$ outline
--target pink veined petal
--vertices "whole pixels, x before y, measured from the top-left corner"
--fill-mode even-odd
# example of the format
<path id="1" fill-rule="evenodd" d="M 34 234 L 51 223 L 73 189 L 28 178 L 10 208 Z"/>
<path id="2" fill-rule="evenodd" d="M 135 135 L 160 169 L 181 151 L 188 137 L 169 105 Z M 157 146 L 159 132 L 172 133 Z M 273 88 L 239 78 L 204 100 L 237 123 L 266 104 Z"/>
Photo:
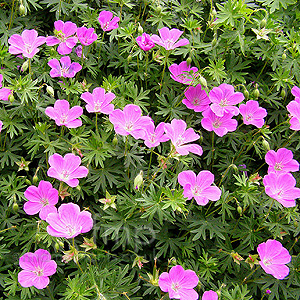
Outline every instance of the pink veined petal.
<path id="1" fill-rule="evenodd" d="M 202 297 L 202 300 L 218 300 L 218 294 L 215 292 L 211 290 L 209 291 L 205 291 Z"/>
<path id="2" fill-rule="evenodd" d="M 277 201 L 285 207 L 295 207 L 296 205 L 296 201 L 294 199 L 290 200 L 284 199 L 276 199 Z"/>
<path id="3" fill-rule="evenodd" d="M 47 205 L 43 207 L 42 207 L 39 214 L 40 219 L 45 220 L 46 220 L 46 219 L 50 212 L 51 213 L 55 213 L 57 212 L 57 208 L 53 205 Z"/>
<path id="4" fill-rule="evenodd" d="M 70 46 L 69 48 L 66 42 L 61 42 L 63 43 L 60 43 L 57 49 L 57 52 L 61 55 L 67 55 L 71 53 L 72 52 L 72 48 Z"/>
<path id="5" fill-rule="evenodd" d="M 62 221 L 60 218 L 58 213 L 51 213 L 47 216 L 46 220 L 49 225 L 47 228 L 47 231 L 50 235 L 60 237 L 64 237 L 66 233 L 66 225 Z"/>
<path id="6" fill-rule="evenodd" d="M 51 189 L 53 189 L 51 183 L 47 181 L 42 180 L 39 182 L 38 189 L 40 197 L 44 198 L 48 198 L 48 194 Z M 56 191 L 55 188 L 54 190 Z"/>
<path id="7" fill-rule="evenodd" d="M 172 267 L 169 272 L 169 276 L 171 281 L 174 282 L 180 282 L 184 277 L 185 271 L 181 265 L 177 265 L 173 267 Z"/>
<path id="8" fill-rule="evenodd" d="M 79 106 L 75 106 L 71 108 L 68 113 L 68 118 L 69 120 L 73 120 L 79 117 L 83 114 L 83 109 Z"/>
<path id="9" fill-rule="evenodd" d="M 82 121 L 78 119 L 70 121 L 68 121 L 67 124 L 63 124 L 68 128 L 76 128 L 81 126 L 82 125 Z"/>
<path id="10" fill-rule="evenodd" d="M 160 275 L 158 283 L 160 288 L 163 292 L 168 292 L 169 287 L 171 287 L 172 283 L 170 279 L 169 274 L 166 272 L 164 272 Z"/>
<path id="11" fill-rule="evenodd" d="M 23 208 L 26 213 L 26 214 L 31 215 L 37 214 L 42 208 L 44 206 L 40 203 L 34 202 L 29 201 L 24 204 Z"/>
<path id="12" fill-rule="evenodd" d="M 209 201 L 209 199 L 205 196 L 201 195 L 197 196 L 194 195 L 194 197 L 198 205 L 205 206 Z"/>
<path id="13" fill-rule="evenodd" d="M 152 35 L 151 38 L 152 42 L 153 42 L 158 45 L 163 46 L 164 46 L 164 43 L 161 38 L 157 35 Z"/>
<path id="14" fill-rule="evenodd" d="M 46 38 L 46 42 L 47 46 L 52 46 L 56 45 L 60 43 L 60 41 L 57 37 L 53 36 L 49 36 Z"/>
<path id="15" fill-rule="evenodd" d="M 29 287 L 33 286 L 34 279 L 38 276 L 36 274 L 30 271 L 22 270 L 18 275 L 18 281 L 22 287 Z"/>
<path id="16" fill-rule="evenodd" d="M 212 201 L 216 201 L 220 199 L 221 195 L 221 189 L 216 186 L 211 186 L 206 188 L 202 191 L 202 195 Z"/>
<path id="17" fill-rule="evenodd" d="M 26 253 L 22 256 L 19 259 L 19 264 L 22 269 L 29 271 L 33 271 L 35 270 L 36 262 L 36 258 L 34 254 L 35 253 L 29 252 L 27 253 Z"/>
<path id="18" fill-rule="evenodd" d="M 281 265 L 270 265 L 266 266 L 261 262 L 259 262 L 261 266 L 267 274 L 271 274 L 272 275 L 277 279 L 284 279 L 289 273 L 289 268 L 285 265 L 279 264 Z"/>
<path id="19" fill-rule="evenodd" d="M 23 40 L 25 44 L 32 45 L 37 37 L 38 35 L 37 31 L 33 29 L 31 30 L 24 30 L 21 35 Z"/>
<path id="20" fill-rule="evenodd" d="M 292 151 L 285 148 L 280 148 L 279 150 L 278 148 L 277 155 L 277 162 L 281 162 L 285 164 L 286 163 L 293 159 L 293 153 Z"/>
<path id="21" fill-rule="evenodd" d="M 114 105 L 112 104 L 110 104 L 100 109 L 100 112 L 104 114 L 111 114 L 109 113 L 113 112 L 114 108 Z"/>
<path id="22" fill-rule="evenodd" d="M 195 187 L 190 184 L 186 184 L 184 187 L 184 194 L 183 192 L 184 197 L 188 199 L 189 200 L 193 198 L 194 197 L 193 188 Z"/>
<path id="23" fill-rule="evenodd" d="M 179 29 L 174 28 L 170 30 L 169 33 L 169 39 L 170 39 L 174 42 L 176 42 L 180 37 L 183 33 L 184 32 L 179 30 Z"/>
<path id="24" fill-rule="evenodd" d="M 265 158 L 265 160 L 268 165 L 273 166 L 276 164 L 277 160 L 276 158 L 277 158 L 276 152 L 274 150 L 270 150 L 266 153 Z"/>
<path id="25" fill-rule="evenodd" d="M 101 11 L 99 15 L 98 19 L 100 23 L 104 23 L 110 21 L 112 19 L 113 15 L 113 13 L 109 11 Z"/>
<path id="26" fill-rule="evenodd" d="M 182 288 L 179 290 L 180 300 L 197 300 L 199 297 L 198 293 L 193 289 Z"/>
<path id="27" fill-rule="evenodd" d="M 61 67 L 59 61 L 56 59 L 51 59 L 48 63 L 49 66 L 54 69 L 60 69 Z"/>
<path id="28" fill-rule="evenodd" d="M 199 279 L 195 272 L 191 270 L 185 270 L 183 279 L 178 284 L 187 289 L 192 289 L 198 285 Z"/>
<path id="29" fill-rule="evenodd" d="M 197 176 L 196 180 L 196 184 L 203 190 L 205 188 L 209 187 L 214 181 L 214 175 L 209 171 L 203 170 L 205 171 L 201 171 Z"/>
<path id="30" fill-rule="evenodd" d="M 76 178 L 71 178 L 73 179 L 62 180 L 69 185 L 71 187 L 75 187 L 79 184 L 79 180 Z"/>
<path id="31" fill-rule="evenodd" d="M 31 201 L 32 202 L 38 202 L 40 201 L 40 197 L 38 188 L 35 186 L 29 186 L 24 193 L 25 198 Z"/>
<path id="32" fill-rule="evenodd" d="M 78 38 L 76 37 L 69 37 L 66 41 L 66 45 L 68 48 L 72 48 L 77 44 L 78 40 Z"/>
<path id="33" fill-rule="evenodd" d="M 164 42 L 168 40 L 171 40 L 172 38 L 172 36 L 171 36 L 169 28 L 165 27 L 164 27 L 160 29 L 159 28 L 159 33 L 161 37 L 161 40 Z"/>
<path id="34" fill-rule="evenodd" d="M 56 170 L 58 171 L 56 172 L 62 172 L 64 164 L 64 158 L 60 155 L 56 153 L 50 156 L 48 161 L 49 161 L 50 166 Z M 50 170 L 49 168 L 48 172 Z"/>
<path id="35" fill-rule="evenodd" d="M 193 171 L 187 170 L 189 171 L 183 171 L 178 174 L 178 180 L 179 184 L 183 187 L 185 187 L 185 185 L 189 184 L 193 187 L 195 186 L 196 182 L 196 175 Z"/>
<path id="36" fill-rule="evenodd" d="M 173 45 L 173 49 L 176 48 L 181 47 L 179 46 L 184 46 L 188 44 L 189 44 L 189 40 L 185 38 L 183 39 L 182 39 L 177 42 Z"/>
<path id="37" fill-rule="evenodd" d="M 8 101 L 8 98 L 9 96 L 12 92 L 10 89 L 6 88 L 1 88 L 0 91 L 0 100 Z"/>
<path id="38" fill-rule="evenodd" d="M 50 167 L 47 172 L 47 176 L 54 178 L 55 178 L 61 181 L 60 176 L 60 174 L 54 167 Z"/>
<path id="39" fill-rule="evenodd" d="M 47 250 L 41 249 L 39 249 L 35 251 L 34 254 L 37 259 L 38 263 L 38 265 L 42 266 L 44 263 L 51 260 L 51 255 Z"/>
<path id="40" fill-rule="evenodd" d="M 64 22 L 60 20 L 58 20 L 54 22 L 54 24 L 55 30 L 59 31 L 63 31 L 64 27 Z"/>
<path id="41" fill-rule="evenodd" d="M 81 162 L 81 158 L 80 157 L 73 154 L 73 153 L 69 153 L 65 155 L 63 159 L 63 169 L 69 171 L 67 172 L 72 173 L 80 166 Z"/>
<path id="42" fill-rule="evenodd" d="M 55 230 L 50 224 L 48 227 L 47 225 L 47 233 L 52 236 L 57 237 L 62 237 L 69 238 L 68 234 L 67 233 L 66 228 L 63 229 L 59 231 Z"/>
<path id="43" fill-rule="evenodd" d="M 50 282 L 49 277 L 45 276 L 36 276 L 33 280 L 33 286 L 37 288 L 38 289 L 42 289 L 46 287 L 49 283 Z"/>
<path id="44" fill-rule="evenodd" d="M 65 224 L 69 224 L 72 226 L 76 225 L 77 223 L 78 216 L 80 212 L 80 207 L 77 205 L 73 203 L 68 203 L 66 204 L 62 204 L 58 209 L 59 217 L 61 221 Z"/>
<path id="45" fill-rule="evenodd" d="M 85 233 L 91 230 L 93 226 L 93 220 L 91 216 L 91 213 L 87 211 L 81 211 L 79 215 L 77 221 L 82 227 L 81 233 Z"/>
<path id="46" fill-rule="evenodd" d="M 56 273 L 57 265 L 55 261 L 53 260 L 49 261 L 44 265 L 43 271 L 43 275 L 46 276 L 50 276 Z"/>
<path id="47" fill-rule="evenodd" d="M 190 152 L 191 152 L 200 156 L 203 154 L 203 150 L 201 146 L 196 144 L 186 144 L 188 145 L 184 145 L 177 147 L 176 146 L 176 151 L 181 155 L 186 155 Z"/>
<path id="48" fill-rule="evenodd" d="M 88 170 L 87 168 L 83 166 L 79 166 L 76 170 L 71 173 L 71 176 L 74 177 L 79 178 L 83 178 L 87 176 L 89 171 Z"/>
<path id="49" fill-rule="evenodd" d="M 199 135 L 195 133 L 195 132 L 192 128 L 188 128 L 182 135 L 183 139 L 184 139 L 184 143 L 187 143 L 195 141 L 199 139 L 200 137 Z"/>
<path id="50" fill-rule="evenodd" d="M 75 34 L 77 30 L 77 28 L 76 24 L 73 23 L 69 21 L 68 21 L 64 23 L 63 32 L 63 33 L 68 37 Z"/>

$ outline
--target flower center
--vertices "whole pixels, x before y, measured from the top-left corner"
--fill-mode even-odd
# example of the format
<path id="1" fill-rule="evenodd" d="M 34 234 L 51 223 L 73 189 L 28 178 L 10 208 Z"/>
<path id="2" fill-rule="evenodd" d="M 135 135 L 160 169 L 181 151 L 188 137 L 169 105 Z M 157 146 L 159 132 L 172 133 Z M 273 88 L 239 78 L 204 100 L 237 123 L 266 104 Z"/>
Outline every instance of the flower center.
<path id="1" fill-rule="evenodd" d="M 32 52 L 32 48 L 31 50 L 32 46 L 28 44 L 23 45 L 25 46 L 25 52 L 29 54 Z"/>
<path id="2" fill-rule="evenodd" d="M 70 237 L 74 235 L 76 233 L 76 229 L 72 226 L 71 225 L 67 225 L 66 228 L 68 232 L 68 234 Z"/>
<path id="3" fill-rule="evenodd" d="M 272 265 L 272 258 L 268 258 L 263 260 L 264 265 L 269 266 L 267 265 Z"/>
<path id="4" fill-rule="evenodd" d="M 281 163 L 276 163 L 274 167 L 275 170 L 277 171 L 281 171 L 283 167 Z"/>
<path id="5" fill-rule="evenodd" d="M 60 118 L 60 123 L 65 124 L 67 121 L 67 115 L 66 114 L 62 114 Z"/>
<path id="6" fill-rule="evenodd" d="M 196 97 L 192 100 L 192 104 L 195 105 L 199 105 L 201 101 L 200 100 L 198 97 Z"/>
<path id="7" fill-rule="evenodd" d="M 279 199 L 280 198 L 283 196 L 284 192 L 283 190 L 280 190 L 277 192 L 276 193 Z"/>
<path id="8" fill-rule="evenodd" d="M 246 115 L 245 119 L 247 120 L 245 121 L 249 121 L 253 120 L 253 114 L 249 113 L 251 114 Z"/>
<path id="9" fill-rule="evenodd" d="M 214 128 L 219 128 L 221 126 L 222 122 L 221 123 L 220 119 L 216 119 L 213 123 L 214 124 L 212 124 Z"/>
<path id="10" fill-rule="evenodd" d="M 44 206 L 43 207 L 48 205 L 49 203 L 48 199 L 43 197 L 43 198 L 40 199 L 40 203 Z"/>
<path id="11" fill-rule="evenodd" d="M 39 268 L 41 267 L 36 267 L 34 272 L 33 270 L 33 272 L 38 276 L 43 276 L 43 269 Z"/>
<path id="12" fill-rule="evenodd" d="M 174 282 L 173 281 L 172 286 L 173 291 L 175 291 L 177 293 L 180 289 L 181 288 L 179 284 L 180 283 Z"/>
<path id="13" fill-rule="evenodd" d="M 109 27 L 110 23 L 109 22 L 105 22 L 103 26 L 103 29 L 107 29 Z"/>
<path id="14" fill-rule="evenodd" d="M 67 180 L 70 175 L 68 171 L 67 170 L 63 170 L 61 173 L 61 176 L 60 176 L 62 180 Z"/>
<path id="15" fill-rule="evenodd" d="M 149 138 L 149 140 L 152 144 L 153 143 L 156 141 L 156 134 L 151 134 Z"/>
<path id="16" fill-rule="evenodd" d="M 55 29 L 55 34 L 60 41 L 63 42 L 65 41 L 65 34 L 61 31 L 56 31 Z"/>
<path id="17" fill-rule="evenodd" d="M 63 76 L 68 73 L 69 69 L 70 68 L 62 67 L 61 70 L 61 72 Z"/>
<path id="18" fill-rule="evenodd" d="M 201 188 L 200 187 L 196 185 L 193 190 L 193 194 L 196 196 L 200 196 L 202 192 Z"/>
<path id="19" fill-rule="evenodd" d="M 126 123 L 125 126 L 125 130 L 130 132 L 131 131 L 133 130 L 133 122 L 130 121 Z"/>
<path id="20" fill-rule="evenodd" d="M 183 143 L 184 145 L 184 138 L 181 136 L 179 136 L 175 144 L 175 148 L 177 146 L 178 147 L 182 145 Z"/>
<path id="21" fill-rule="evenodd" d="M 165 41 L 166 50 L 171 50 L 171 49 L 174 44 L 175 43 L 171 40 L 166 40 L 168 41 Z"/>
<path id="22" fill-rule="evenodd" d="M 101 107 L 101 104 L 99 103 L 95 103 L 94 108 L 95 111 L 100 111 Z"/>
<path id="23" fill-rule="evenodd" d="M 228 100 L 225 98 L 221 100 L 219 104 L 221 107 L 227 106 L 228 104 Z"/>

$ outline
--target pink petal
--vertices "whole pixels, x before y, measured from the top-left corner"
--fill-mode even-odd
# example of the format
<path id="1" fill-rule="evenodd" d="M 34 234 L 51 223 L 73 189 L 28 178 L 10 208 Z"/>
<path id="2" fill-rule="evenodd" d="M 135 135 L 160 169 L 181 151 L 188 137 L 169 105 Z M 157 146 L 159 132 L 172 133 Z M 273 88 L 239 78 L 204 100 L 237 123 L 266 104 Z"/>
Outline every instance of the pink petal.
<path id="1" fill-rule="evenodd" d="M 183 187 L 185 187 L 185 185 L 189 184 L 193 187 L 195 186 L 196 182 L 196 175 L 193 171 L 187 170 L 189 171 L 184 171 L 178 174 L 178 180 L 179 184 Z"/>
<path id="2" fill-rule="evenodd" d="M 22 287 L 28 287 L 33 286 L 34 280 L 37 276 L 36 274 L 30 271 L 22 270 L 18 275 L 18 281 Z"/>
<path id="3" fill-rule="evenodd" d="M 46 276 L 36 276 L 33 281 L 33 286 L 37 288 L 38 289 L 42 289 L 46 287 L 48 286 L 46 285 L 48 285 L 50 281 L 48 277 Z"/>
<path id="4" fill-rule="evenodd" d="M 57 211 L 56 207 L 53 205 L 45 205 L 47 206 L 42 207 L 40 211 L 39 216 L 42 220 L 46 220 L 47 216 L 48 218 L 49 213 L 56 213 Z"/>
<path id="5" fill-rule="evenodd" d="M 29 215 L 33 215 L 36 214 L 42 209 L 43 205 L 43 204 L 35 202 L 34 202 L 29 201 L 25 203 L 23 207 L 24 211 Z"/>

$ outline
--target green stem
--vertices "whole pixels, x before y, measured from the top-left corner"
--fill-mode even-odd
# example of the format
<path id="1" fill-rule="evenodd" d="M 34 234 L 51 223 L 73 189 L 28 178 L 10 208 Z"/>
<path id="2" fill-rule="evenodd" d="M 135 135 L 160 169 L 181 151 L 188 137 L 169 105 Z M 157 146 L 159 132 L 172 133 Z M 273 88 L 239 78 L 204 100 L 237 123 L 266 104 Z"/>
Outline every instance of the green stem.
<path id="1" fill-rule="evenodd" d="M 98 123 L 97 125 L 98 119 L 98 114 L 96 111 L 96 122 L 95 120 L 96 131 L 97 135 L 99 131 L 98 130 Z"/>
<path id="2" fill-rule="evenodd" d="M 29 73 L 31 79 L 31 58 L 29 58 L 28 61 Z"/>
<path id="3" fill-rule="evenodd" d="M 8 30 L 10 30 L 13 23 L 14 8 L 15 0 L 13 0 L 11 11 L 11 16 L 9 25 Z"/>
<path id="4" fill-rule="evenodd" d="M 160 84 L 160 96 L 162 92 L 162 84 L 164 76 L 166 66 L 168 57 L 169 57 L 170 51 L 171 50 L 167 50 L 167 53 L 165 57 L 163 70 Z"/>
<path id="5" fill-rule="evenodd" d="M 98 64 L 100 60 L 100 59 L 102 44 L 104 39 L 104 35 L 105 33 L 103 30 L 102 38 L 101 39 L 99 51 L 98 58 Z"/>
<path id="6" fill-rule="evenodd" d="M 149 173 L 152 160 L 153 152 L 153 147 L 151 148 L 150 159 L 147 172 L 147 181 L 148 179 Z"/>
<path id="7" fill-rule="evenodd" d="M 47 288 L 49 293 L 49 297 L 50 296 L 52 300 L 55 300 L 49 287 L 48 285 Z"/>
<path id="8" fill-rule="evenodd" d="M 260 267 L 258 266 L 252 271 L 251 272 L 248 276 L 246 276 L 242 282 L 243 283 L 245 283 L 248 278 Z"/>
<path id="9" fill-rule="evenodd" d="M 214 134 L 214 130 L 212 133 L 212 159 L 211 168 L 211 172 L 213 172 L 214 158 L 214 151 L 215 153 L 214 144 L 214 139 L 215 135 Z"/>
<path id="10" fill-rule="evenodd" d="M 261 224 L 263 224 L 266 220 L 268 217 L 272 207 L 274 203 L 275 199 L 272 199 L 272 202 L 266 215 Z M 263 229 L 265 226 L 261 226 L 263 227 L 260 227 L 256 230 L 254 231 L 257 232 Z"/>

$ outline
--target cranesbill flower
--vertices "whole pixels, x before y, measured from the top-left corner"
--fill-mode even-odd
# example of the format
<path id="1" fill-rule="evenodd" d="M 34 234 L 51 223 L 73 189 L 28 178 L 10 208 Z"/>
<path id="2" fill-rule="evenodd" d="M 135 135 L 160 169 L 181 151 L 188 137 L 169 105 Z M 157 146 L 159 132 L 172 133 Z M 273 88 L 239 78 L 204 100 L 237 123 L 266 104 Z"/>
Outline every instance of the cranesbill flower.
<path id="1" fill-rule="evenodd" d="M 33 215 L 39 212 L 39 217 L 43 220 L 45 220 L 49 213 L 56 212 L 57 210 L 55 206 L 58 201 L 58 191 L 54 188 L 53 188 L 51 183 L 46 181 L 41 180 L 38 187 L 32 185 L 28 187 L 24 193 L 25 198 L 28 200 L 24 205 L 24 211 L 29 215 Z"/>
<path id="2" fill-rule="evenodd" d="M 189 66 L 185 60 L 178 65 L 176 64 L 172 64 L 169 68 L 170 73 L 171 71 L 171 78 L 176 81 L 188 85 L 192 83 L 194 78 L 198 76 L 199 75 L 195 73 L 199 70 L 198 69 L 197 67 L 191 67 L 190 64 Z"/>
<path id="3" fill-rule="evenodd" d="M 29 252 L 20 257 L 19 262 L 20 267 L 23 269 L 18 275 L 18 281 L 22 287 L 29 287 L 33 286 L 38 289 L 42 289 L 46 287 L 49 283 L 49 276 L 53 275 L 56 271 L 57 265 L 55 261 L 50 259 L 52 258 L 50 254 L 47 250 L 39 249 L 34 252 L 35 253 Z"/>
<path id="4" fill-rule="evenodd" d="M 120 19 L 119 17 L 114 17 L 113 19 L 113 13 L 109 11 L 101 11 L 99 15 L 98 20 L 100 24 L 102 29 L 105 31 L 110 31 L 119 27 L 118 21 L 119 23 Z"/>
<path id="5" fill-rule="evenodd" d="M 265 108 L 259 107 L 259 102 L 252 100 L 250 100 L 245 103 L 247 104 L 241 104 L 239 108 L 239 110 L 242 116 L 243 116 L 243 120 L 244 124 L 248 125 L 251 124 L 257 127 L 257 128 L 261 128 L 264 124 L 264 120 L 263 118 L 267 116 L 267 112 Z"/>
<path id="6" fill-rule="evenodd" d="M 45 111 L 45 114 L 55 121 L 57 126 L 61 126 L 63 125 L 69 128 L 76 128 L 81 126 L 82 125 L 82 121 L 78 119 L 82 114 L 83 113 L 83 109 L 79 106 L 75 106 L 70 109 L 70 106 L 68 101 L 64 100 L 57 100 L 54 105 L 54 107 L 47 107 Z"/>
<path id="7" fill-rule="evenodd" d="M 232 132 L 236 130 L 238 123 L 235 119 L 232 119 L 233 115 L 232 113 L 224 113 L 223 117 L 221 117 L 217 116 L 210 108 L 202 112 L 204 118 L 201 120 L 201 124 L 203 128 L 209 131 L 214 131 L 217 135 L 221 137 L 225 135 L 229 132 Z"/>
<path id="8" fill-rule="evenodd" d="M 129 104 L 124 107 L 123 112 L 119 109 L 114 110 L 109 116 L 110 123 L 113 123 L 115 131 L 118 134 L 125 136 L 130 134 L 136 139 L 143 138 L 145 135 L 145 129 L 152 121 L 151 117 L 145 116 L 141 116 L 141 110 L 139 106 L 131 104 Z"/>
<path id="9" fill-rule="evenodd" d="M 77 72 L 79 72 L 82 68 L 82 67 L 79 63 L 75 62 L 71 63 L 71 60 L 69 56 L 65 56 L 60 58 L 60 62 L 56 59 L 51 59 L 48 63 L 48 65 L 53 69 L 50 71 L 50 75 L 52 78 L 56 77 L 60 77 L 71 78 L 75 76 Z"/>
<path id="10" fill-rule="evenodd" d="M 197 286 L 199 280 L 195 272 L 191 270 L 184 270 L 182 266 L 178 265 L 170 269 L 169 273 L 164 272 L 160 275 L 158 283 L 160 288 L 163 292 L 169 292 L 169 299 L 192 300 L 197 300 L 199 296 L 197 292 L 193 288 Z"/>
<path id="11" fill-rule="evenodd" d="M 201 112 L 207 109 L 208 108 L 210 103 L 211 103 L 209 98 L 205 90 L 203 89 L 199 83 L 196 87 L 192 86 L 188 87 L 184 93 L 184 94 L 186 98 L 182 100 L 182 104 L 183 102 L 188 108 L 193 110 L 196 112 Z"/>
<path id="12" fill-rule="evenodd" d="M 269 165 L 268 172 L 269 173 L 283 173 L 294 172 L 299 171 L 299 163 L 295 160 L 293 158 L 293 153 L 292 151 L 285 148 L 279 148 L 276 153 L 274 150 L 269 150 L 265 156 L 265 160 L 268 165 Z"/>
<path id="13" fill-rule="evenodd" d="M 193 171 L 187 170 L 189 171 L 184 171 L 178 174 L 178 181 L 184 189 L 184 197 L 188 198 L 188 200 L 195 198 L 197 204 L 203 206 L 207 204 L 209 200 L 216 201 L 220 199 L 221 194 L 221 190 L 216 186 L 211 186 L 214 181 L 214 175 L 209 171 L 201 171 L 197 176 Z"/>
<path id="14" fill-rule="evenodd" d="M 145 128 L 145 135 L 143 138 L 145 142 L 144 142 L 147 147 L 152 148 L 157 146 L 162 142 L 164 142 L 170 139 L 165 133 L 164 130 L 165 123 L 163 122 L 159 123 L 157 127 L 155 129 L 155 126 L 153 122 L 150 122 Z"/>
<path id="15" fill-rule="evenodd" d="M 300 103 L 300 88 L 296 86 L 295 86 L 291 89 L 291 93 L 295 96 L 295 101 Z"/>
<path id="16" fill-rule="evenodd" d="M 171 50 L 176 48 L 182 46 L 189 44 L 189 42 L 187 38 L 182 39 L 177 42 L 176 42 L 183 33 L 184 32 L 177 29 L 170 29 L 166 27 L 162 27 L 164 28 L 159 29 L 160 38 L 158 35 L 153 35 L 152 34 L 151 39 L 154 43 L 163 47 L 167 50 Z"/>
<path id="17" fill-rule="evenodd" d="M 87 103 L 86 108 L 89 113 L 96 112 L 94 113 L 99 113 L 110 114 L 114 109 L 114 105 L 110 103 L 115 97 L 115 94 L 110 92 L 106 93 L 105 94 L 105 89 L 103 88 L 98 87 L 93 90 L 92 94 L 88 92 L 82 93 L 81 98 Z"/>
<path id="18" fill-rule="evenodd" d="M 209 291 L 205 291 L 202 297 L 202 300 L 218 300 L 218 294 L 215 292 L 211 290 Z"/>
<path id="19" fill-rule="evenodd" d="M 60 20 L 54 22 L 54 26 L 55 28 L 54 32 L 55 36 L 51 36 L 47 37 L 46 42 L 48 46 L 53 46 L 59 44 L 58 48 L 57 49 L 58 53 L 62 55 L 70 54 L 72 52 L 72 48 L 77 44 L 78 40 L 78 38 L 74 35 L 76 32 L 77 28 L 76 24 L 73 23 L 69 21 L 65 22 L 65 23 Z"/>
<path id="20" fill-rule="evenodd" d="M 288 250 L 282 246 L 282 244 L 278 241 L 269 239 L 269 240 L 258 245 L 257 250 L 259 254 L 261 260 L 259 263 L 266 273 L 273 275 L 277 279 L 284 279 L 289 273 L 289 268 L 285 265 L 291 261 L 291 256 Z"/>
<path id="21" fill-rule="evenodd" d="M 148 33 L 143 33 L 142 36 L 138 36 L 136 39 L 137 42 L 140 48 L 145 51 L 148 51 L 154 47 L 155 47 L 155 45 L 153 41 L 151 39 L 150 35 L 146 34 Z"/>
<path id="22" fill-rule="evenodd" d="M 66 154 L 64 157 L 56 153 L 49 157 L 49 161 L 50 167 L 47 172 L 47 176 L 55 178 L 66 183 L 71 187 L 75 187 L 79 184 L 79 180 L 76 178 L 81 178 L 86 177 L 88 173 L 88 169 L 84 166 L 80 166 L 81 162 L 81 158 L 71 153 Z"/>
<path id="23" fill-rule="evenodd" d="M 300 101 L 291 101 L 287 106 L 287 110 L 288 110 L 291 116 L 290 123 L 290 129 L 298 131 L 300 130 Z"/>
<path id="24" fill-rule="evenodd" d="M 4 75 L 0 74 L 0 100 L 8 101 L 8 98 L 9 96 L 12 92 L 13 91 L 7 88 L 2 87 L 3 76 Z"/>
<path id="25" fill-rule="evenodd" d="M 209 97 L 212 103 L 210 107 L 211 107 L 211 109 L 217 116 L 221 117 L 223 116 L 225 112 L 229 112 L 233 114 L 235 116 L 239 114 L 239 110 L 235 105 L 243 101 L 244 97 L 243 93 L 239 92 L 234 92 L 234 88 L 232 85 L 226 84 L 222 84 L 218 87 L 214 87 L 211 91 L 210 90 Z"/>
<path id="26" fill-rule="evenodd" d="M 80 207 L 76 204 L 72 203 L 66 203 L 68 204 L 63 204 L 58 208 L 58 212 L 49 214 L 46 220 L 49 225 L 47 228 L 47 231 L 49 235 L 57 237 L 64 237 L 69 239 L 75 237 L 81 233 L 85 233 L 91 230 L 93 226 L 93 220 L 90 212 L 86 211 L 80 211 Z"/>
<path id="27" fill-rule="evenodd" d="M 79 27 L 81 28 L 77 28 L 77 36 L 79 40 L 82 45 L 87 46 L 91 44 L 95 41 L 96 41 L 98 36 L 96 35 L 98 34 L 94 33 L 95 29 L 93 28 Z"/>
<path id="28" fill-rule="evenodd" d="M 175 148 L 177 153 L 181 155 L 186 155 L 190 153 L 188 152 L 191 152 L 198 155 L 202 155 L 203 151 L 201 146 L 196 144 L 187 144 L 193 141 L 197 140 L 201 137 L 197 134 L 196 134 L 192 128 L 190 128 L 186 130 L 187 124 L 182 120 L 173 119 L 170 124 L 165 124 L 165 128 L 166 136 L 171 139 L 171 141 Z"/>
<path id="29" fill-rule="evenodd" d="M 39 52 L 39 48 L 38 47 L 45 43 L 46 39 L 46 38 L 42 36 L 38 37 L 38 33 L 36 30 L 32 29 L 33 30 L 24 30 L 21 35 L 15 34 L 13 34 L 8 40 L 9 45 L 10 43 L 9 49 L 9 53 L 14 54 L 22 54 L 24 57 L 31 58 L 38 52 Z"/>
<path id="30" fill-rule="evenodd" d="M 295 199 L 300 198 L 300 189 L 295 187 L 296 181 L 294 177 L 289 173 L 278 174 L 274 173 L 270 173 L 264 177 L 263 182 L 265 189 L 265 193 L 272 198 L 276 200 L 280 203 L 285 207 L 293 207 L 297 205 Z"/>
<path id="31" fill-rule="evenodd" d="M 3 122 L 1 120 L 0 123 L 0 133 L 2 130 Z"/>

